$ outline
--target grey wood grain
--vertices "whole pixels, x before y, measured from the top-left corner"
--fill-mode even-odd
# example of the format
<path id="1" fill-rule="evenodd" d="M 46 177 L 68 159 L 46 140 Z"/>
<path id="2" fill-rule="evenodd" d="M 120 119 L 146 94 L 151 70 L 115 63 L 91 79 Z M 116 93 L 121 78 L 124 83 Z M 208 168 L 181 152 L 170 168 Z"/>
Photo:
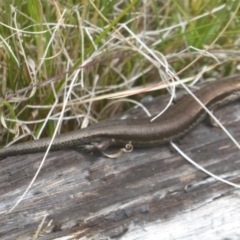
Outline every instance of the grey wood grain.
<path id="1" fill-rule="evenodd" d="M 68 239 L 201 239 L 239 239 L 240 205 L 239 190 L 217 181 L 203 173 L 188 163 L 175 151 L 166 145 L 154 148 L 144 149 L 134 149 L 132 153 L 124 154 L 116 160 L 109 159 L 99 154 L 92 154 L 70 150 L 51 152 L 39 176 L 25 198 L 13 212 L 7 213 L 27 187 L 39 166 L 43 153 L 29 154 L 20 156 L 8 157 L 0 162 L 0 228 L 0 239 L 32 239 L 45 215 L 46 218 L 37 239 L 60 239 L 64 237 Z M 205 122 L 177 143 L 181 149 L 197 162 L 210 171 L 230 181 L 240 184 L 240 152 L 227 137 L 220 128 L 211 127 Z M 229 131 L 239 140 L 240 136 L 240 110 L 239 101 L 218 111 L 225 121 L 230 122 L 226 125 Z M 159 98 L 148 104 L 148 108 L 154 113 L 158 111 L 160 104 L 164 105 L 165 98 Z M 132 116 L 143 116 L 140 110 L 135 109 L 126 113 Z"/>

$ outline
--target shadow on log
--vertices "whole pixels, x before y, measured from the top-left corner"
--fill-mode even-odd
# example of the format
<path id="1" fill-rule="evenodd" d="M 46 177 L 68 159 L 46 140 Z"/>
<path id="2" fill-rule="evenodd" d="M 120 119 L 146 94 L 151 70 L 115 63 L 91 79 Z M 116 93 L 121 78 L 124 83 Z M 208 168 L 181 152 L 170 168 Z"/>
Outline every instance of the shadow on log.
<path id="1" fill-rule="evenodd" d="M 36 172 L 44 153 L 28 154 L 20 156 L 8 157 L 0 162 L 0 200 L 1 218 L 0 235 L 1 239 L 31 239 L 36 235 L 36 239 L 57 239 L 61 237 L 65 239 L 171 239 L 222 239 L 227 238 L 236 239 L 240 237 L 239 223 L 240 219 L 240 206 L 239 190 L 218 181 L 208 176 L 191 165 L 169 146 L 165 145 L 154 148 L 144 149 L 135 149 L 130 153 L 124 154 L 116 160 L 109 159 L 101 155 L 67 150 L 52 152 L 48 155 L 46 162 L 35 183 L 19 206 L 12 213 L 6 213 L 16 202 L 27 187 Z M 177 143 L 182 150 L 199 164 L 215 174 L 229 181 L 240 184 L 240 152 L 222 131 L 220 128 L 210 127 L 207 123 L 202 123 Z M 219 110 L 220 116 L 224 116 L 223 121 L 228 122 L 226 126 L 236 139 L 240 140 L 240 107 L 238 101 Z M 147 106 L 153 114 L 159 111 L 159 102 L 164 105 L 165 98 L 159 98 Z M 127 112 L 131 116 L 145 116 L 137 109 Z"/>

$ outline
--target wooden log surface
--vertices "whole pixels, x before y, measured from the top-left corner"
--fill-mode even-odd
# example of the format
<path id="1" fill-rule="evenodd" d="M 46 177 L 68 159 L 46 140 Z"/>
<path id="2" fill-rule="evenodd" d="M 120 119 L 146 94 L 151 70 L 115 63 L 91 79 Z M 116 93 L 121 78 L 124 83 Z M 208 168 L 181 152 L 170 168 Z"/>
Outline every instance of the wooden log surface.
<path id="1" fill-rule="evenodd" d="M 18 207 L 12 213 L 8 212 L 26 189 L 38 168 L 44 153 L 28 154 L 10 157 L 0 161 L 0 208 L 1 214 L 0 239 L 33 239 L 36 233 L 36 239 L 132 239 L 240 239 L 240 233 L 240 205 L 239 190 L 213 179 L 190 164 L 169 146 L 165 145 L 153 148 L 137 149 L 130 153 L 124 154 L 115 160 L 107 158 L 99 154 L 92 154 L 71 150 L 63 150 L 49 153 L 43 168 L 34 184 Z M 229 181 L 240 184 L 240 151 L 227 137 L 220 128 L 209 126 L 205 121 L 177 143 L 182 150 L 199 164 L 215 174 Z M 239 142 L 240 138 L 240 107 L 238 101 L 225 107 L 218 111 L 227 128 Z M 168 99 L 161 97 L 147 104 L 147 108 L 153 113 L 159 112 Z M 125 115 L 141 117 L 145 115 L 139 108 L 128 111 Z"/>

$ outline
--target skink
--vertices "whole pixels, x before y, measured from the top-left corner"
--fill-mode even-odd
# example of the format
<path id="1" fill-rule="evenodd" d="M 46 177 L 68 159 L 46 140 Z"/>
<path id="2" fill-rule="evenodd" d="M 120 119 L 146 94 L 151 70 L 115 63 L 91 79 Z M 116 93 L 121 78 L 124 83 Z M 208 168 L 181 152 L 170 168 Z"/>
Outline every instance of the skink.
<path id="1" fill-rule="evenodd" d="M 169 108 L 166 112 L 154 121 L 151 122 L 152 117 L 137 119 L 114 120 L 101 122 L 87 128 L 59 135 L 55 138 L 50 150 L 57 150 L 87 145 L 91 145 L 90 149 L 103 151 L 110 146 L 124 146 L 131 142 L 133 147 L 150 147 L 155 146 L 173 141 L 183 136 L 191 130 L 205 118 L 207 114 L 203 108 L 190 95 L 186 95 L 174 105 Z M 210 109 L 214 109 L 240 98 L 240 75 L 233 75 L 211 83 L 195 92 L 196 97 L 200 99 L 202 103 Z M 45 151 L 49 145 L 51 138 L 42 138 L 42 139 L 16 144 L 0 150 L 0 158 L 1 158 L 13 155 Z"/>

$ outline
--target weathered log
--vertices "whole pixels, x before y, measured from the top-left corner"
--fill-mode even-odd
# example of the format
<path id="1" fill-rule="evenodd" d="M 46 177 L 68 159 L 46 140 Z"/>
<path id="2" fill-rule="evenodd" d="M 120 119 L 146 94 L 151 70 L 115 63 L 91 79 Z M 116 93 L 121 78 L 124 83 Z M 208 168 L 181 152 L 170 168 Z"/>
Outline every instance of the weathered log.
<path id="1" fill-rule="evenodd" d="M 105 157 L 100 154 L 92 154 L 71 150 L 64 150 L 49 153 L 45 164 L 33 186 L 18 207 L 11 213 L 7 212 L 16 202 L 27 187 L 34 175 L 43 157 L 43 153 L 30 154 L 10 157 L 0 161 L 0 201 L 1 217 L 0 233 L 1 239 L 31 239 L 39 228 L 36 239 L 56 239 L 62 237 L 69 239 L 191 239 L 219 239 L 230 238 L 235 239 L 240 236 L 239 224 L 240 220 L 239 203 L 240 205 L 239 190 L 213 179 L 194 167 L 181 157 L 176 151 L 167 145 L 146 149 L 137 149 L 114 160 Z M 177 143 L 182 150 L 198 163 L 213 173 L 235 183 L 240 184 L 240 152 L 220 128 L 210 126 L 203 122 L 195 129 Z M 232 121 L 226 125 L 228 129 L 236 139 L 240 140 L 239 101 L 222 108 L 219 112 L 224 121 Z M 153 113 L 159 111 L 159 100 L 164 106 L 163 98 L 160 98 L 147 106 Z M 141 116 L 145 115 L 136 109 L 127 114 Z M 39 227 L 44 218 L 43 226 Z"/>

